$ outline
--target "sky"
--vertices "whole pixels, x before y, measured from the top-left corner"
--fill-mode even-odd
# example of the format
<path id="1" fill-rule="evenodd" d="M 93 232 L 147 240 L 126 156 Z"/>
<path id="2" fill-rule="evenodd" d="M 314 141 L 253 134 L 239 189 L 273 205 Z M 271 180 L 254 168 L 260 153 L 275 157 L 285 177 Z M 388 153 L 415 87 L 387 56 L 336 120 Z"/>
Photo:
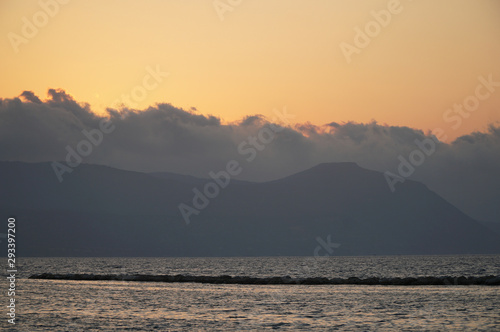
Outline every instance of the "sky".
<path id="1" fill-rule="evenodd" d="M 482 99 L 475 104 L 474 97 L 481 78 L 500 83 L 500 2 L 493 0 L 403 1 L 273 0 L 138 1 L 52 0 L 30 1 L 3 0 L 0 5 L 0 70 L 3 78 L 0 82 L 0 98 L 13 98 L 25 91 L 31 91 L 41 98 L 46 98 L 48 89 L 63 89 L 80 103 L 88 103 L 93 112 L 104 115 L 106 108 L 127 108 L 143 110 L 158 103 L 169 103 L 178 108 L 216 117 L 224 123 L 231 123 L 256 114 L 272 117 L 273 109 L 286 107 L 297 124 L 309 123 L 320 127 L 330 123 L 369 123 L 373 121 L 391 126 L 407 126 L 425 131 L 441 129 L 441 140 L 448 142 L 475 131 L 487 132 L 489 124 L 500 122 L 500 93 L 479 88 Z M 455 112 L 454 105 L 460 106 L 470 96 L 471 111 Z"/>
<path id="2" fill-rule="evenodd" d="M 205 177 L 225 167 L 230 160 L 238 160 L 244 169 L 239 180 L 266 181 L 281 178 L 325 162 L 355 162 L 363 167 L 385 173 L 388 189 L 397 191 L 400 180 L 417 179 L 477 220 L 499 222 L 500 160 L 500 0 L 406 1 L 215 0 L 205 1 L 98 1 L 60 0 L 18 1 L 0 1 L 0 130 L 0 161 L 38 162 L 76 162 L 70 151 L 79 151 L 81 162 L 144 172 L 171 172 Z"/>

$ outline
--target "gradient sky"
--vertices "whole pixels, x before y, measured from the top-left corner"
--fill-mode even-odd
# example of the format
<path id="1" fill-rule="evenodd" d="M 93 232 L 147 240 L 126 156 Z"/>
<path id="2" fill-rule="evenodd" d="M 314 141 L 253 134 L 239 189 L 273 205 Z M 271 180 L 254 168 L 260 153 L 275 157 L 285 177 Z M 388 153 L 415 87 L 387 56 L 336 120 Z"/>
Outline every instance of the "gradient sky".
<path id="1" fill-rule="evenodd" d="M 19 44 L 17 53 L 9 38 L 9 32 L 22 36 L 23 18 L 33 23 L 33 16 L 43 18 L 41 3 L 54 2 L 3 0 L 0 4 L 0 72 L 0 98 L 13 98 L 28 89 L 45 98 L 48 88 L 63 88 L 78 101 L 87 101 L 96 112 L 118 105 L 114 102 L 142 83 L 147 67 L 159 67 L 170 74 L 137 105 L 138 110 L 162 101 L 186 109 L 194 107 L 202 114 L 213 114 L 228 122 L 239 120 L 250 114 L 272 115 L 272 109 L 286 106 L 297 122 L 321 125 L 331 122 L 368 122 L 372 120 L 393 125 L 404 125 L 425 130 L 443 128 L 450 139 L 476 130 L 484 131 L 488 123 L 500 121 L 500 88 L 479 104 L 479 108 L 456 129 L 443 120 L 444 111 L 474 94 L 480 76 L 492 75 L 494 81 L 500 82 L 500 0 L 400 1 L 400 13 L 392 15 L 391 21 L 348 63 L 339 46 L 342 42 L 354 44 L 355 27 L 363 28 L 374 19 L 370 12 L 386 9 L 390 1 L 255 0 L 242 2 L 219 17 L 213 1 L 117 1 L 73 0 L 59 7 L 26 43 Z"/>

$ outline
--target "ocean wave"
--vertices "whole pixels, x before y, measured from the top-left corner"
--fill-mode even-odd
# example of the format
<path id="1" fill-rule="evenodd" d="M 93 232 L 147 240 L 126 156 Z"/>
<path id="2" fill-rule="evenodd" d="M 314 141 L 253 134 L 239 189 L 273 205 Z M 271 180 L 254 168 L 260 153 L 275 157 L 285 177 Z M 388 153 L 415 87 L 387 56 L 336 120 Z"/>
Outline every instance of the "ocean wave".
<path id="1" fill-rule="evenodd" d="M 100 281 L 127 281 L 150 282 L 172 282 L 222 284 L 244 284 L 267 285 L 350 285 L 394 285 L 401 286 L 438 285 L 475 285 L 500 286 L 500 276 L 489 275 L 489 276 L 468 277 L 462 276 L 457 277 L 445 276 L 436 277 L 432 276 L 419 277 L 393 278 L 379 278 L 375 277 L 363 278 L 352 277 L 348 278 L 327 278 L 323 277 L 293 278 L 288 276 L 282 277 L 264 277 L 232 276 L 226 275 L 214 276 L 168 275 L 117 275 L 107 274 L 103 275 L 89 274 L 61 274 L 44 273 L 31 275 L 29 279 L 73 280 Z"/>

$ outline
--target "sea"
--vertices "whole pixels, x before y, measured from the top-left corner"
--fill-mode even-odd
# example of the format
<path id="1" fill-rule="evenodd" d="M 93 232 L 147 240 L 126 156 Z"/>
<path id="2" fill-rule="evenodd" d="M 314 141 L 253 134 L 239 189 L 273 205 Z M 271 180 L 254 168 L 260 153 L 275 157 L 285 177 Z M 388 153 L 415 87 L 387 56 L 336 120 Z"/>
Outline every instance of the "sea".
<path id="1" fill-rule="evenodd" d="M 500 255 L 469 255 L 461 256 L 273 257 L 176 258 L 17 258 L 15 287 L 15 325 L 8 321 L 9 304 L 7 275 L 6 268 L 2 273 L 1 289 L 3 306 L 0 329 L 4 331 L 261 331 L 269 330 L 298 331 L 500 331 L 500 286 L 457 285 L 407 286 L 365 285 L 263 285 L 180 283 L 121 281 L 46 280 L 28 279 L 31 275 L 39 273 L 73 274 L 162 275 L 221 276 L 281 277 L 288 276 L 295 278 L 316 277 L 339 278 L 451 276 L 500 276 Z"/>

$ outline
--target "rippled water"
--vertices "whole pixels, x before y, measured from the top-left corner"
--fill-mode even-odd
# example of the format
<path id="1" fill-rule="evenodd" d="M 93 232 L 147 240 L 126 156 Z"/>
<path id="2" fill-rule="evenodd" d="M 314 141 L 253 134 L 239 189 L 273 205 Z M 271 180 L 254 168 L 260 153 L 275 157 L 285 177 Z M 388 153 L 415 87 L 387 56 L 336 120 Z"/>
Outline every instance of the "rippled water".
<path id="1" fill-rule="evenodd" d="M 18 265 L 19 270 L 26 276 L 36 273 L 62 273 L 117 274 L 171 274 L 208 275 L 212 276 L 221 275 L 263 277 L 276 276 L 345 278 L 352 277 L 364 278 L 369 277 L 407 277 L 430 276 L 469 276 L 500 275 L 500 255 L 472 255 L 468 256 L 402 256 L 330 257 L 237 257 L 215 258 L 27 258 L 21 259 Z"/>
<path id="2" fill-rule="evenodd" d="M 395 257 L 332 257 L 318 261 L 313 258 L 277 257 L 259 258 L 22 258 L 18 268 L 21 277 L 17 285 L 17 323 L 13 331 L 110 331 L 221 330 L 307 330 L 374 331 L 380 330 L 409 331 L 475 330 L 490 331 L 500 330 L 500 287 L 476 286 L 435 286 L 269 285 L 227 285 L 171 283 L 38 280 L 26 279 L 29 274 L 47 272 L 57 273 L 176 274 L 206 275 L 293 276 L 364 277 L 370 276 L 395 277 L 434 275 L 469 276 L 500 275 L 500 256 L 399 256 Z M 4 314 L 0 327 L 9 328 Z"/>

